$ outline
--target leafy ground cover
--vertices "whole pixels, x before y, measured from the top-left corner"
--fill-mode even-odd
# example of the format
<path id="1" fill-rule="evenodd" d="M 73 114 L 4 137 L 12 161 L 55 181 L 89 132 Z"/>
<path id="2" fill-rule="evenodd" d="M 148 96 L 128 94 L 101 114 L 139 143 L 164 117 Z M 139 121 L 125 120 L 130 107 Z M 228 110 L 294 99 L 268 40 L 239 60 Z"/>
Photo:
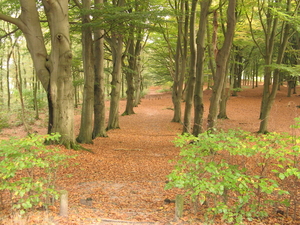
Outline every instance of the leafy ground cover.
<path id="1" fill-rule="evenodd" d="M 168 176 L 174 167 L 175 162 L 168 162 L 178 156 L 180 149 L 174 146 L 173 141 L 181 131 L 182 125 L 170 122 L 173 116 L 171 94 L 157 92 L 157 88 L 151 88 L 149 94 L 142 101 L 141 105 L 135 109 L 136 114 L 120 118 L 120 129 L 108 131 L 109 138 L 97 138 L 92 145 L 83 145 L 95 153 L 72 151 L 60 147 L 61 151 L 69 155 L 78 154 L 76 158 L 71 160 L 71 166 L 60 171 L 59 175 L 60 179 L 57 184 L 59 189 L 67 190 L 69 194 L 69 210 L 68 217 L 59 217 L 59 201 L 47 211 L 37 211 L 31 212 L 25 217 L 21 218 L 15 215 L 11 216 L 7 208 L 8 202 L 4 195 L 0 217 L 3 224 L 150 224 L 201 224 L 204 215 L 194 214 L 189 199 L 185 201 L 183 218 L 179 221 L 174 221 L 174 204 L 172 200 L 183 191 L 176 189 L 164 190 Z M 261 99 L 262 87 L 254 89 L 246 88 L 235 97 L 231 97 L 228 103 L 228 120 L 219 121 L 218 126 L 223 129 L 238 128 L 251 132 L 256 132 L 259 127 L 259 110 Z M 290 128 L 294 122 L 294 118 L 299 117 L 300 96 L 294 94 L 291 98 L 286 97 L 286 88 L 283 87 L 279 92 L 270 117 L 269 131 L 286 132 L 295 135 L 299 135 L 299 130 Z M 290 217 L 274 212 L 268 219 L 261 221 L 255 219 L 250 224 L 297 224 L 297 221 L 292 221 Z M 15 127 L 7 129 L 3 129 L 0 135 L 1 138 L 7 138 L 11 136 L 17 136 L 21 137 L 26 135 L 22 127 Z M 46 128 L 41 121 L 37 121 L 34 130 L 41 134 L 46 134 Z M 210 91 L 205 91 L 205 117 L 207 117 Z M 120 105 L 120 115 L 124 110 L 126 101 L 122 101 Z M 76 119 L 77 133 L 79 128 L 80 117 L 78 112 Z M 299 220 L 300 215 L 296 215 Z"/>

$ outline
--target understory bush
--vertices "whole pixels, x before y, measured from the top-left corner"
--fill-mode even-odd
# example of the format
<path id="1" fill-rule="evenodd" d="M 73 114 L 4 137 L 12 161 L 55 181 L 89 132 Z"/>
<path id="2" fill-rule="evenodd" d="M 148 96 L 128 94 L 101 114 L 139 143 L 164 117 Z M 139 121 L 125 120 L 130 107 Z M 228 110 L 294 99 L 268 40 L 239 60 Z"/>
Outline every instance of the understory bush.
<path id="1" fill-rule="evenodd" d="M 192 200 L 194 207 L 198 206 L 198 212 L 203 212 L 205 223 L 213 223 L 216 218 L 220 219 L 224 222 L 229 223 L 241 224 L 246 221 L 251 221 L 254 219 L 261 219 L 266 217 L 273 213 L 279 212 L 287 216 L 292 216 L 295 220 L 297 204 L 297 183 L 300 177 L 299 164 L 300 149 L 299 144 L 300 140 L 296 137 L 283 134 L 271 133 L 265 135 L 255 134 L 239 130 L 230 130 L 226 132 L 222 131 L 215 133 L 205 132 L 196 137 L 186 134 L 179 136 L 175 141 L 176 146 L 182 148 L 179 157 L 176 161 L 175 169 L 168 176 L 169 181 L 165 189 L 176 188 L 184 189 L 186 194 Z"/>
<path id="2" fill-rule="evenodd" d="M 0 143 L 0 189 L 2 197 L 9 192 L 11 209 L 17 211 L 21 214 L 23 214 L 29 209 L 37 207 L 47 208 L 53 201 L 59 197 L 58 191 L 56 190 L 55 183 L 57 179 L 57 174 L 59 167 L 67 165 L 67 158 L 71 157 L 60 153 L 59 149 L 44 145 L 45 141 L 59 140 L 60 134 L 46 135 L 37 135 L 33 134 L 25 138 L 19 139 L 13 138 L 9 140 L 2 140 Z"/>
<path id="3" fill-rule="evenodd" d="M 9 126 L 9 115 L 7 113 L 1 112 L 0 113 L 0 131 L 4 128 L 10 127 Z"/>

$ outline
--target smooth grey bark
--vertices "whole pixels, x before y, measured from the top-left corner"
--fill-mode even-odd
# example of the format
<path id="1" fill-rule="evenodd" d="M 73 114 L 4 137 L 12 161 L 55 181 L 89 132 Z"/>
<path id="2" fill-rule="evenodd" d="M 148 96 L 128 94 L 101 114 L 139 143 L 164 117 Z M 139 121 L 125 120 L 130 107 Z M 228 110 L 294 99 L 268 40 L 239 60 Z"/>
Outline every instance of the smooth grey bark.
<path id="1" fill-rule="evenodd" d="M 111 88 L 111 93 L 110 108 L 108 121 L 107 130 L 120 128 L 119 123 L 119 105 L 121 90 L 122 76 L 122 72 L 123 50 L 123 44 L 124 42 L 122 33 L 118 31 L 113 31 L 110 33 L 112 33 L 110 38 L 106 36 L 106 37 L 109 42 L 111 48 L 112 54 L 113 70 L 111 74 L 112 75 Z M 118 2 L 114 2 L 116 6 L 120 7 L 124 6 L 125 2 L 124 0 L 119 0 Z"/>
<path id="2" fill-rule="evenodd" d="M 110 44 L 111 46 L 112 52 L 113 66 L 111 86 L 111 91 L 110 96 L 111 94 L 110 106 L 109 117 L 108 121 L 107 130 L 120 128 L 119 123 L 119 105 L 121 90 L 122 67 L 123 43 L 123 38 L 122 34 L 113 33 Z"/>
<path id="3" fill-rule="evenodd" d="M 83 59 L 84 81 L 83 100 L 81 116 L 81 120 L 80 131 L 78 136 L 76 140 L 80 143 L 84 143 L 88 144 L 92 143 L 93 124 L 94 102 L 94 83 L 95 79 L 94 68 L 93 41 L 92 34 L 92 28 L 87 25 L 90 21 L 90 14 L 84 13 L 82 17 L 82 53 Z M 91 0 L 82 0 L 82 9 L 86 12 L 91 9 Z"/>
<path id="4" fill-rule="evenodd" d="M 51 113 L 49 116 L 49 126 L 48 133 L 53 133 L 57 132 L 61 134 L 60 144 L 64 145 L 68 148 L 74 147 L 75 142 L 74 131 L 74 92 L 71 71 L 72 54 L 70 44 L 68 13 L 68 0 L 63 0 L 59 1 L 55 0 L 42 0 L 48 21 L 51 35 L 51 52 L 45 66 L 50 73 L 50 88 L 48 89 L 48 96 L 49 108 Z M 46 79 L 48 74 L 43 70 L 38 72 L 40 78 L 43 73 L 42 82 L 46 87 L 47 80 Z"/>
<path id="5" fill-rule="evenodd" d="M 75 143 L 74 130 L 74 117 L 73 94 L 73 88 L 71 72 L 71 65 L 72 55 L 70 46 L 68 12 L 68 0 L 44 0 L 42 1 L 49 26 L 51 35 L 51 55 L 47 54 L 39 17 L 38 11 L 35 0 L 20 0 L 21 8 L 21 14 L 17 19 L 6 15 L 0 14 L 0 19 L 15 24 L 23 33 L 27 42 L 27 47 L 31 55 L 36 73 L 48 95 L 49 118 L 48 127 L 48 133 L 60 133 L 61 137 L 59 143 L 64 145 L 68 148 L 73 147 Z"/>

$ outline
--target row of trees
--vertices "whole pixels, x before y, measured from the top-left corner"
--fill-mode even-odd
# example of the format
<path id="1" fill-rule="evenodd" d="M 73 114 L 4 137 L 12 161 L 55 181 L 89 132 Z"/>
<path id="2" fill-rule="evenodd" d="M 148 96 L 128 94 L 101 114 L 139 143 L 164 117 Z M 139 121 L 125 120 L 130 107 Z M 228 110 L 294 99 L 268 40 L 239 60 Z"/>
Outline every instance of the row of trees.
<path id="1" fill-rule="evenodd" d="M 49 113 L 48 133 L 61 133 L 60 143 L 72 148 L 77 142 L 90 144 L 95 137 L 107 136 L 106 130 L 119 128 L 119 104 L 122 85 L 126 84 L 127 105 L 123 115 L 134 114 L 134 109 L 140 102 L 143 86 L 148 73 L 156 83 L 172 82 L 172 98 L 174 106 L 173 122 L 183 122 L 183 132 L 192 132 L 195 136 L 204 131 L 203 122 L 203 88 L 204 82 L 213 89 L 207 122 L 208 128 L 213 131 L 216 127 L 218 118 L 226 118 L 226 102 L 230 94 L 236 94 L 245 79 L 251 80 L 254 87 L 263 73 L 264 88 L 260 115 L 261 123 L 259 132 L 267 132 L 268 117 L 280 83 L 288 80 L 289 87 L 293 87 L 296 79 L 299 51 L 298 13 L 299 1 L 295 0 L 264 1 L 248 0 L 241 1 L 231 0 L 214 2 L 210 0 L 146 0 L 114 0 L 110 1 L 96 0 L 44 0 L 40 1 L 28 0 L 8 1 L 2 0 L 0 18 L 3 22 L 1 45 L 17 46 L 22 41 L 21 32 L 25 38 L 33 62 L 35 73 L 47 94 Z M 82 111 L 80 132 L 77 138 L 74 137 L 74 99 L 78 102 L 78 83 L 83 85 Z M 110 90 L 110 103 L 108 124 L 105 120 L 105 101 L 107 90 Z M 4 67 L 5 57 L 1 62 L 2 67 L 9 71 L 10 61 L 8 53 Z M 182 117 L 181 106 L 182 100 L 186 101 L 184 114 Z M 81 72 L 85 75 L 80 79 Z M 23 80 L 20 73 L 19 80 Z M 9 94 L 10 84 L 7 88 Z"/>

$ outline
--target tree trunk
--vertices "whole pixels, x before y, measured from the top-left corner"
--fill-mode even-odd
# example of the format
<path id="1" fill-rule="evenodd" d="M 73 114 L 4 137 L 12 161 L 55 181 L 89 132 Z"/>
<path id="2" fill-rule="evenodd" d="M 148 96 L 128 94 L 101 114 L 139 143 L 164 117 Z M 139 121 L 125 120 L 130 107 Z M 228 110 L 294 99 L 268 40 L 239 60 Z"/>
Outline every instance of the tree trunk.
<path id="1" fill-rule="evenodd" d="M 40 24 L 40 20 L 35 0 L 20 0 L 21 8 L 21 15 L 17 18 L 13 18 L 9 16 L 0 14 L 0 19 L 15 24 L 23 33 L 27 42 L 27 47 L 31 55 L 37 75 L 47 93 L 48 100 L 49 114 L 48 133 L 60 133 L 61 137 L 59 143 L 64 145 L 68 148 L 72 147 L 75 143 L 74 128 L 73 87 L 71 73 L 71 64 L 72 54 L 70 48 L 68 13 L 68 0 L 63 0 L 59 1 L 53 0 L 42 0 L 50 29 L 51 37 L 51 53 L 48 57 Z"/>
<path id="2" fill-rule="evenodd" d="M 38 83 L 35 72 L 34 70 L 32 71 L 33 75 L 33 91 L 34 105 L 35 115 L 35 119 L 38 120 L 39 118 L 39 107 L 37 95 L 38 87 Z"/>
<path id="3" fill-rule="evenodd" d="M 20 72 L 20 55 L 18 54 L 20 49 L 16 46 L 12 46 L 17 48 L 13 53 L 12 55 L 14 63 L 15 69 L 16 86 L 18 90 L 20 99 L 21 109 L 21 117 L 22 123 L 24 126 L 25 130 L 29 135 L 30 131 L 26 120 L 26 118 L 25 106 L 23 96 L 23 91 L 22 78 Z M 17 51 L 18 56 L 15 55 L 15 51 Z M 16 40 L 17 42 L 17 37 Z"/>
<path id="4" fill-rule="evenodd" d="M 84 143 L 88 144 L 92 143 L 93 123 L 94 101 L 94 81 L 95 77 L 94 72 L 94 62 L 93 47 L 92 28 L 89 26 L 84 26 L 90 22 L 89 14 L 85 13 L 82 17 L 82 42 L 84 78 L 84 83 L 83 102 L 81 116 L 81 122 L 80 131 L 78 136 L 76 140 L 80 143 Z M 91 0 L 82 0 L 82 9 L 88 11 L 91 7 Z"/>
<path id="5" fill-rule="evenodd" d="M 136 54 L 135 56 L 134 39 L 134 29 L 132 26 L 130 37 L 127 44 L 129 45 L 128 50 L 128 57 L 127 55 L 128 63 L 128 69 L 126 72 L 127 89 L 126 92 L 127 97 L 126 106 L 125 110 L 122 115 L 128 115 L 135 114 L 134 109 L 134 95 L 135 91 L 134 80 L 134 73 L 136 72 L 135 67 L 135 60 Z"/>
<path id="6" fill-rule="evenodd" d="M 104 61 L 104 31 L 99 29 L 94 30 L 95 42 L 95 78 L 94 101 L 94 123 L 93 138 L 100 137 L 107 137 L 105 122 L 105 84 Z M 100 5 L 98 5 L 103 3 L 103 0 L 95 0 L 95 7 L 99 9 Z"/>
<path id="7" fill-rule="evenodd" d="M 273 21 L 269 23 L 270 27 L 267 29 L 271 32 L 265 34 L 267 40 L 266 44 L 265 65 L 265 79 L 261 109 L 260 117 L 261 121 L 260 124 L 259 133 L 267 133 L 269 115 L 278 90 L 279 82 L 280 71 L 276 68 L 273 75 L 273 83 L 270 92 L 271 78 L 272 72 L 269 66 L 272 64 L 273 53 L 274 49 L 275 39 L 277 33 L 276 29 L 278 24 L 278 19 L 276 16 Z M 290 34 L 290 24 L 285 22 L 282 27 L 280 40 L 278 44 L 279 48 L 277 57 L 276 64 L 281 65 L 287 45 Z M 290 13 L 291 0 L 287 0 L 287 13 Z M 267 18 L 270 19 L 272 18 Z"/>
<path id="8" fill-rule="evenodd" d="M 217 117 L 219 119 L 229 119 L 227 115 L 226 108 L 227 110 L 227 102 L 229 98 L 230 94 L 230 88 L 226 88 L 226 82 L 224 82 L 224 86 L 222 91 L 222 95 L 220 96 L 222 96 L 220 100 L 220 104 L 219 113 Z"/>
<path id="9" fill-rule="evenodd" d="M 49 74 L 45 70 L 45 63 L 43 66 L 42 71 L 38 70 L 39 77 L 41 77 L 43 85 L 48 88 L 49 114 L 49 122 L 48 133 L 60 133 L 61 137 L 59 143 L 64 145 L 68 148 L 72 148 L 75 143 L 74 130 L 74 94 L 71 71 L 72 53 L 70 47 L 68 12 L 68 0 L 54 1 L 56 0 L 43 0 L 45 10 L 47 17 L 51 35 L 51 53 L 46 63 L 47 67 L 46 68 L 50 73 L 50 82 L 48 87 L 46 77 L 49 81 Z M 40 38 L 38 36 L 33 39 L 37 42 L 36 38 Z M 30 43 L 33 45 L 37 43 Z M 26 1 L 28 0 L 21 0 Z"/>
<path id="10" fill-rule="evenodd" d="M 207 19 L 209 11 L 209 8 L 211 4 L 211 0 L 204 0 L 200 3 L 201 7 L 200 18 L 198 34 L 197 35 L 197 55 L 196 78 L 196 83 L 194 97 L 194 116 L 193 135 L 196 136 L 203 132 L 203 115 L 204 111 L 203 96 L 204 71 L 205 46 L 205 41 L 207 29 Z"/>
<path id="11" fill-rule="evenodd" d="M 111 95 L 109 117 L 108 123 L 107 130 L 120 128 L 119 125 L 119 105 L 121 88 L 122 68 L 122 63 L 123 43 L 123 39 L 122 34 L 118 34 L 114 33 L 111 42 L 112 53 L 113 65 L 112 77 L 111 86 Z"/>
<path id="12" fill-rule="evenodd" d="M 8 110 L 10 110 L 11 102 L 10 84 L 10 59 L 12 55 L 13 49 L 11 49 L 7 55 L 6 72 L 6 76 L 7 92 L 7 106 Z"/>
<path id="13" fill-rule="evenodd" d="M 4 92 L 3 77 L 3 73 L 4 75 L 3 70 L 3 58 L 1 58 L 0 65 L 0 105 L 1 107 L 4 103 Z"/>
<path id="14" fill-rule="evenodd" d="M 221 49 L 218 50 L 216 54 L 216 75 L 214 83 L 212 96 L 210 100 L 210 103 L 208 119 L 208 129 L 212 131 L 216 129 L 217 120 L 217 116 L 219 111 L 219 104 L 225 79 L 226 73 L 227 62 L 229 58 L 230 52 L 235 31 L 236 20 L 235 16 L 235 12 L 236 0 L 229 0 L 227 12 L 227 29 L 225 35 L 225 39 Z"/>
<path id="15" fill-rule="evenodd" d="M 225 76 L 225 80 L 223 84 L 223 87 L 221 96 L 220 100 L 219 113 L 217 117 L 219 119 L 229 119 L 227 115 L 227 101 L 229 100 L 231 92 L 232 87 L 230 83 L 228 88 L 227 85 L 227 84 L 231 82 L 228 82 L 228 77 Z M 227 61 L 226 70 L 226 74 L 228 74 L 229 60 Z M 231 69 L 233 69 L 232 67 Z"/>
<path id="16" fill-rule="evenodd" d="M 175 61 L 175 75 L 173 85 L 172 94 L 172 98 L 174 109 L 174 113 L 173 117 L 172 122 L 181 122 L 181 107 L 183 88 L 184 81 L 186 68 L 187 52 L 187 48 L 188 42 L 187 44 L 188 28 L 188 5 L 187 7 L 188 2 L 184 0 L 180 0 L 177 8 L 179 15 L 177 18 L 178 29 L 177 40 L 176 52 Z"/>
<path id="17" fill-rule="evenodd" d="M 198 0 L 193 0 L 192 2 L 190 24 L 190 69 L 188 83 L 186 96 L 185 101 L 185 109 L 184 116 L 183 129 L 183 133 L 190 133 L 191 131 L 191 116 L 193 103 L 195 86 L 196 72 L 196 51 L 195 30 L 195 26 L 196 8 Z"/>
<path id="18" fill-rule="evenodd" d="M 136 64 L 136 73 L 134 79 L 135 89 L 134 106 L 135 107 L 137 107 L 140 103 L 141 99 L 142 85 L 142 76 L 141 74 L 142 70 L 141 65 L 142 67 L 140 60 L 141 62 L 140 55 L 137 59 Z"/>

